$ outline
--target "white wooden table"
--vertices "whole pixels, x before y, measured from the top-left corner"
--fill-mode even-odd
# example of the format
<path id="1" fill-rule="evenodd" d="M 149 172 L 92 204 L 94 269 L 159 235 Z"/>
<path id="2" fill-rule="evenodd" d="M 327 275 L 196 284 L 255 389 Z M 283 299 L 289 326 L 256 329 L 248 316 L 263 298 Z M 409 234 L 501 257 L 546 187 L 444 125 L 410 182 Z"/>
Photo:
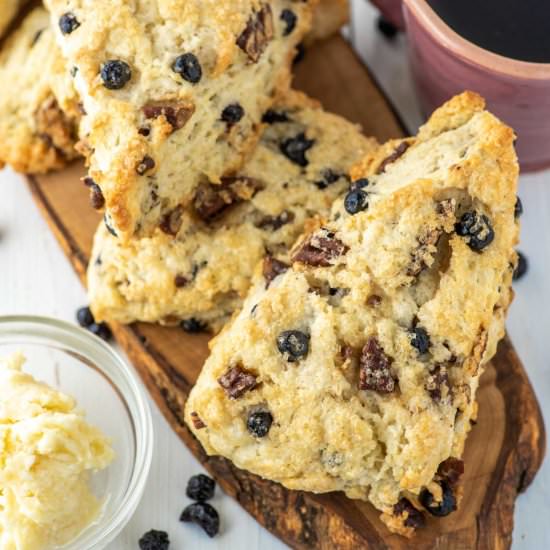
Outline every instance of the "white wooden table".
<path id="1" fill-rule="evenodd" d="M 46 315 L 73 321 L 76 309 L 86 303 L 86 296 L 70 265 L 37 210 L 26 187 L 20 177 L 7 170 L 0 173 L 0 314 L 22 313 Z M 151 528 L 168 530 L 172 542 L 170 550 L 250 550 L 254 549 L 271 550 L 286 548 L 282 544 L 246 514 L 232 499 L 218 492 L 213 503 L 219 510 L 222 520 L 221 536 L 211 540 L 197 528 L 178 521 L 179 514 L 188 501 L 185 495 L 185 485 L 189 476 L 201 471 L 201 467 L 173 432 L 152 402 L 156 440 L 152 469 L 144 498 L 134 517 L 121 536 L 110 546 L 108 550 L 135 550 L 140 535 Z M 542 407 L 546 423 L 550 426 L 550 171 L 521 177 L 520 192 L 525 211 L 522 221 L 522 240 L 520 248 L 530 260 L 530 269 L 526 277 L 515 285 L 516 297 L 509 316 L 508 329 L 515 346 L 528 371 Z M 401 36 L 390 44 L 375 29 L 376 12 L 363 0 L 353 0 L 354 34 L 357 48 L 401 113 L 412 133 L 421 120 L 413 93 L 405 55 L 405 38 Z M 513 549 L 540 550 L 550 549 L 550 461 L 547 460 L 527 493 L 517 499 Z"/>

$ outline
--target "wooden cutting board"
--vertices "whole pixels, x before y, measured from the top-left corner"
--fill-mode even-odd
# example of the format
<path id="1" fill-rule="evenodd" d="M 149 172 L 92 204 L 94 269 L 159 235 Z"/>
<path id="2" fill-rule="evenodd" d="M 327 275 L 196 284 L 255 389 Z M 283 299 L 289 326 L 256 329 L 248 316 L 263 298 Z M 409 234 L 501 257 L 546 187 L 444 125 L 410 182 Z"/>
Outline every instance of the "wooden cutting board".
<path id="1" fill-rule="evenodd" d="M 319 495 L 292 491 L 236 468 L 226 459 L 206 456 L 200 445 L 182 422 L 185 401 L 207 355 L 208 335 L 188 335 L 180 329 L 137 324 L 132 326 L 112 326 L 115 337 L 128 354 L 157 404 L 179 436 L 216 479 L 224 490 L 233 497 L 266 528 L 294 548 L 353 550 L 361 548 L 374 549 L 500 549 L 510 547 L 512 534 L 514 502 L 517 494 L 528 487 L 540 466 L 545 451 L 545 432 L 538 404 L 524 369 L 507 337 L 500 345 L 496 356 L 483 375 L 479 391 L 479 417 L 466 446 L 464 499 L 458 511 L 443 519 L 428 518 L 427 526 L 411 541 L 389 533 L 378 518 L 378 513 L 368 504 L 351 500 L 338 493 Z M 297 69 L 296 86 L 323 101 L 325 107 L 361 124 L 367 134 L 374 135 L 381 141 L 403 135 L 404 130 L 392 108 L 365 68 L 343 40 L 338 37 L 313 47 Z M 83 166 L 77 164 L 60 173 L 28 180 L 30 188 L 42 212 L 78 274 L 84 280 L 94 232 L 100 217 L 89 207 L 88 192 L 79 179 L 84 173 Z"/>

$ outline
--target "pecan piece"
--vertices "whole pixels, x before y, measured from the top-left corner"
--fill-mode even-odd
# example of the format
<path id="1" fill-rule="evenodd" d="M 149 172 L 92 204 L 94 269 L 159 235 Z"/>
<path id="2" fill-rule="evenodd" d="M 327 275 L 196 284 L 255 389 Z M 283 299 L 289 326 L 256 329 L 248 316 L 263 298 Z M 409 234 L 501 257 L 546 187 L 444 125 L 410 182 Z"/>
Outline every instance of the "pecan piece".
<path id="1" fill-rule="evenodd" d="M 231 399 L 235 399 L 240 397 L 248 391 L 254 389 L 257 385 L 257 377 L 239 366 L 235 366 L 226 371 L 217 381 Z"/>
<path id="2" fill-rule="evenodd" d="M 378 168 L 376 174 L 378 175 L 384 173 L 388 165 L 394 162 L 400 158 L 407 150 L 411 145 L 407 142 L 401 142 L 390 155 L 383 160 Z"/>
<path id="3" fill-rule="evenodd" d="M 421 236 L 418 239 L 419 246 L 411 254 L 411 262 L 410 262 L 406 272 L 408 276 L 416 277 L 425 269 L 429 266 L 437 249 L 435 249 L 442 233 L 442 228 L 430 228 Z"/>
<path id="4" fill-rule="evenodd" d="M 450 457 L 442 462 L 439 466 L 437 473 L 437 477 L 447 482 L 450 487 L 456 486 L 464 472 L 464 461 L 460 459 L 452 457 Z"/>
<path id="5" fill-rule="evenodd" d="M 167 121 L 172 127 L 174 131 L 181 129 L 186 124 L 193 114 L 195 110 L 195 106 L 191 103 L 187 103 L 174 101 L 158 101 L 148 103 L 141 109 L 147 119 L 155 119 L 161 116 L 165 117 Z"/>
<path id="6" fill-rule="evenodd" d="M 321 228 L 318 232 L 314 233 L 305 240 L 294 253 L 292 257 L 292 262 L 300 262 L 317 267 L 326 267 L 330 266 L 333 260 L 338 257 L 347 253 L 349 249 L 342 241 L 335 237 L 334 233 L 325 228 Z"/>
<path id="7" fill-rule="evenodd" d="M 266 48 L 269 42 L 274 37 L 274 30 L 272 10 L 269 4 L 263 4 L 260 9 L 252 14 L 248 21 L 245 29 L 237 39 L 236 43 L 248 56 L 251 61 L 256 63 Z"/>
<path id="8" fill-rule="evenodd" d="M 270 254 L 264 258 L 263 264 L 263 268 L 262 272 L 264 277 L 266 281 L 266 288 L 269 287 L 270 283 L 279 275 L 283 273 L 291 266 L 274 258 Z"/>
<path id="9" fill-rule="evenodd" d="M 178 232 L 181 227 L 182 223 L 182 217 L 184 209 L 180 204 L 164 216 L 159 226 L 162 231 L 167 234 L 175 236 Z"/>
<path id="10" fill-rule="evenodd" d="M 423 527 L 425 524 L 424 514 L 415 508 L 407 498 L 403 497 L 394 505 L 393 511 L 394 515 L 399 517 L 403 517 L 403 524 L 406 526 L 414 529 Z"/>
<path id="11" fill-rule="evenodd" d="M 375 337 L 370 337 L 362 350 L 360 360 L 360 371 L 359 388 L 362 390 L 373 390 L 382 393 L 392 393 L 396 388 L 396 381 L 393 376 L 390 368 L 391 360 L 385 353 Z"/>
<path id="12" fill-rule="evenodd" d="M 445 397 L 450 394 L 449 380 L 446 368 L 441 365 L 436 365 L 429 373 L 425 387 L 431 398 L 436 402 L 440 402 Z"/>
<path id="13" fill-rule="evenodd" d="M 197 190 L 193 202 L 194 208 L 196 213 L 203 221 L 208 222 L 215 220 L 231 206 L 252 198 L 262 187 L 261 183 L 255 179 L 243 176 L 222 178 L 221 184 L 201 184 Z"/>
<path id="14" fill-rule="evenodd" d="M 206 425 L 200 417 L 197 412 L 193 411 L 190 415 L 191 416 L 191 420 L 195 429 L 201 429 L 206 427 Z"/>

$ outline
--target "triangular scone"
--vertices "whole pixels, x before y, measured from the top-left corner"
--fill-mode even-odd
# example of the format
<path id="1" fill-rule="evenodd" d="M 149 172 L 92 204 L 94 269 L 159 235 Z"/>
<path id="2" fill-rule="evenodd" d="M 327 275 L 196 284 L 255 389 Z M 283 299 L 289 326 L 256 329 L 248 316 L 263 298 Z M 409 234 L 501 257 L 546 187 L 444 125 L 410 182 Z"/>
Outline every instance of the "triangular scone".
<path id="1" fill-rule="evenodd" d="M 186 421 L 209 454 L 223 455 L 241 467 L 291 488 L 319 492 L 341 490 L 351 497 L 370 500 L 391 530 L 408 535 L 423 523 L 423 508 L 435 515 L 446 515 L 456 507 L 464 441 L 475 411 L 475 395 L 480 374 L 502 336 L 504 316 L 511 298 L 510 286 L 518 231 L 514 216 L 518 170 L 513 131 L 485 110 L 482 98 L 466 92 L 439 108 L 415 138 L 391 142 L 352 170 L 354 182 L 349 192 L 335 203 L 330 221 L 303 237 L 293 249 L 293 266 L 266 286 L 260 275 L 239 313 L 211 344 L 211 354 L 186 404 Z"/>
<path id="2" fill-rule="evenodd" d="M 308 3 L 289 0 L 240 0 L 229 2 L 205 0 L 46 0 L 45 5 L 50 9 L 59 44 L 75 76 L 74 80 L 86 113 L 81 122 L 81 150 L 89 156 L 89 175 L 102 191 L 109 222 L 121 239 L 151 235 L 157 227 L 166 227 L 166 220 L 177 218 L 181 207 L 188 203 L 202 178 L 217 184 L 222 177 L 240 168 L 245 154 L 255 146 L 260 129 L 261 116 L 281 91 L 287 89 L 296 46 L 310 26 L 312 0 Z"/>
<path id="3" fill-rule="evenodd" d="M 0 52 L 0 81 L 7 83 L 0 94 L 0 164 L 10 164 L 15 170 L 30 173 L 40 173 L 59 168 L 77 156 L 74 146 L 76 142 L 78 113 L 76 95 L 62 57 L 55 43 L 48 13 L 43 7 L 37 7 L 28 14 L 17 29 L 7 39 Z"/>
<path id="4" fill-rule="evenodd" d="M 111 234 L 103 223 L 98 230 L 88 272 L 89 301 L 96 318 L 128 323 L 137 320 L 173 324 L 185 320 L 184 327 L 197 327 L 206 323 L 216 330 L 241 303 L 249 288 L 255 265 L 268 253 L 272 255 L 268 266 L 274 276 L 282 262 L 289 262 L 288 250 L 303 230 L 306 220 L 315 215 L 328 216 L 332 203 L 349 185 L 348 173 L 352 165 L 377 146 L 376 140 L 363 137 L 358 127 L 335 115 L 323 111 L 317 103 L 296 92 L 291 92 L 265 115 L 266 127 L 257 147 L 236 178 L 228 178 L 223 185 L 201 185 L 192 206 L 182 212 L 180 229 L 174 238 L 157 229 L 155 236 L 124 243 Z M 287 156 L 293 145 L 304 148 L 295 155 Z"/>

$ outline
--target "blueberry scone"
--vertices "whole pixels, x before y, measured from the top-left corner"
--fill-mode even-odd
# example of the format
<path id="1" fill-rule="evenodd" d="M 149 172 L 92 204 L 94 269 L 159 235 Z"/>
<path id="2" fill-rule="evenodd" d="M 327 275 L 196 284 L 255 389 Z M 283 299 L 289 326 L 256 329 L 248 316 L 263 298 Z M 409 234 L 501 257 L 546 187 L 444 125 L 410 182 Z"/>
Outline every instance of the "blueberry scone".
<path id="1" fill-rule="evenodd" d="M 3 37 L 12 22 L 16 17 L 24 6 L 28 4 L 29 0 L 0 0 L 0 38 Z"/>
<path id="2" fill-rule="evenodd" d="M 349 0 L 320 0 L 313 13 L 313 19 L 311 31 L 306 36 L 304 41 L 307 46 L 318 40 L 323 40 L 338 32 L 349 20 Z"/>
<path id="3" fill-rule="evenodd" d="M 409 536 L 424 522 L 425 512 L 444 517 L 457 507 L 464 441 L 476 412 L 475 396 L 480 375 L 504 332 L 503 321 L 512 296 L 510 288 L 518 230 L 514 217 L 518 168 L 512 131 L 484 109 L 483 98 L 468 92 L 452 99 L 435 113 L 415 138 L 392 141 L 354 167 L 349 192 L 335 202 L 329 220 L 308 232 L 292 247 L 292 266 L 267 283 L 259 272 L 241 310 L 211 344 L 211 354 L 186 404 L 186 421 L 208 453 L 228 457 L 238 466 L 291 488 L 316 492 L 343 491 L 350 497 L 371 501 L 390 530 Z"/>
<path id="4" fill-rule="evenodd" d="M 102 193 L 109 222 L 121 239 L 151 235 L 190 202 L 201 180 L 217 184 L 241 168 L 245 153 L 251 150 L 259 137 L 261 117 L 281 91 L 286 89 L 290 80 L 290 69 L 296 46 L 310 26 L 313 0 L 234 0 L 227 2 L 211 0 L 46 0 L 60 46 L 75 76 L 74 80 L 86 114 L 82 119 L 80 149 L 89 159 L 89 176 Z"/>
<path id="5" fill-rule="evenodd" d="M 123 243 L 102 224 L 97 232 L 88 274 L 88 284 L 91 306 L 96 318 L 128 323 L 136 320 L 175 323 L 182 321 L 183 327 L 192 330 L 207 324 L 216 330 L 240 304 L 249 287 L 255 266 L 268 253 L 265 268 L 271 277 L 287 266 L 289 248 L 302 231 L 308 217 L 328 215 L 332 201 L 349 186 L 348 172 L 351 166 L 376 146 L 375 140 L 363 137 L 357 127 L 337 116 L 324 112 L 317 103 L 293 91 L 262 117 L 266 126 L 258 146 L 237 176 L 225 177 L 219 185 L 204 183 L 198 187 L 191 207 L 182 210 L 170 231 L 157 230 L 155 236 Z"/>
<path id="6" fill-rule="evenodd" d="M 74 106 L 77 102 L 71 80 L 60 53 L 55 44 L 54 36 L 50 28 L 49 16 L 44 8 L 37 7 L 27 15 L 18 29 L 9 36 L 0 53 L 0 81 L 9 83 L 0 94 L 0 164 L 10 164 L 17 172 L 40 173 L 61 167 L 76 156 L 74 146 L 76 141 L 78 112 Z M 65 111 L 59 104 L 64 103 Z"/>

